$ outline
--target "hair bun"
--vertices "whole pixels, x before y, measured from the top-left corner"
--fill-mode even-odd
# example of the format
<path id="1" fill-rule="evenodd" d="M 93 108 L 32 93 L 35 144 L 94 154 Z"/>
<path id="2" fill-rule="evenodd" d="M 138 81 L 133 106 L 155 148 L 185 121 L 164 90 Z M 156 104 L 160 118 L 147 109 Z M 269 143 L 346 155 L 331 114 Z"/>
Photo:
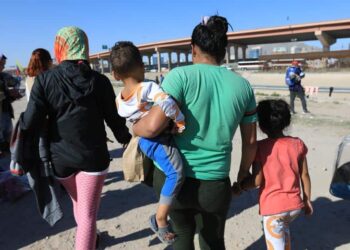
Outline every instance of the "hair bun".
<path id="1" fill-rule="evenodd" d="M 226 18 L 220 16 L 214 15 L 216 16 L 211 16 L 208 21 L 206 25 L 208 28 L 208 29 L 214 33 L 218 33 L 222 35 L 224 35 L 227 33 L 228 29 L 228 25 L 229 25 Z"/>
<path id="2" fill-rule="evenodd" d="M 226 18 L 219 16 L 215 15 L 210 17 L 203 17 L 202 22 L 195 27 L 192 33 L 191 41 L 192 45 L 197 45 L 201 50 L 203 52 L 215 58 L 216 61 L 219 65 L 225 56 L 226 52 L 226 48 L 228 41 L 227 36 L 227 32 L 229 24 Z"/>

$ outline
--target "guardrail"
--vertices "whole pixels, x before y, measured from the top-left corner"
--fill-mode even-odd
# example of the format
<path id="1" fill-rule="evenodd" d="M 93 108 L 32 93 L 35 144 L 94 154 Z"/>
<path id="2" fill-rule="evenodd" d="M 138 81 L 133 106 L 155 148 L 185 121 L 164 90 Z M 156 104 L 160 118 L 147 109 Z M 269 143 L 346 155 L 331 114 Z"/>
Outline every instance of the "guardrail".
<path id="1" fill-rule="evenodd" d="M 287 91 L 289 90 L 287 86 L 280 86 L 264 84 L 258 84 L 260 85 L 251 84 L 252 88 L 258 90 L 272 90 Z M 349 88 L 343 87 L 333 87 L 333 89 L 331 92 L 330 88 L 332 87 L 318 87 L 318 93 L 330 93 L 328 92 L 337 93 L 350 93 L 350 86 Z M 113 86 L 118 88 L 119 87 L 123 87 L 123 83 L 120 81 L 113 80 L 111 81 Z"/>
<path id="2" fill-rule="evenodd" d="M 264 85 L 266 84 L 261 85 L 260 84 L 258 85 L 252 85 L 253 90 L 254 89 L 269 90 L 281 90 L 288 91 L 288 87 L 286 86 L 267 85 Z M 332 93 L 350 93 L 350 88 L 340 87 L 333 87 Z M 325 93 L 329 93 L 331 87 L 319 87 L 318 90 L 318 92 Z"/>

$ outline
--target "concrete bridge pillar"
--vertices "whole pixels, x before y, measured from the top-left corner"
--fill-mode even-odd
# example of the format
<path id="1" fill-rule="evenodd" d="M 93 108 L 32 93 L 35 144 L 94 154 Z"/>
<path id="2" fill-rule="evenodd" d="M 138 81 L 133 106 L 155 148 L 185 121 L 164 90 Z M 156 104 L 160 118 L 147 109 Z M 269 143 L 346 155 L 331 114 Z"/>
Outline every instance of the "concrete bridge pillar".
<path id="1" fill-rule="evenodd" d="M 159 48 L 156 48 L 157 60 L 157 69 L 159 70 L 157 70 L 160 74 L 161 70 L 161 54 L 159 50 L 157 49 Z"/>
<path id="2" fill-rule="evenodd" d="M 109 69 L 109 73 L 112 74 L 112 64 L 110 58 L 108 58 L 107 62 L 108 60 Z"/>
<path id="3" fill-rule="evenodd" d="M 234 56 L 235 60 L 234 58 L 235 62 L 238 62 L 238 58 L 239 60 L 238 55 L 238 46 L 236 43 L 234 46 Z"/>
<path id="4" fill-rule="evenodd" d="M 323 31 L 319 30 L 317 30 L 316 32 L 315 30 L 315 35 L 317 38 L 321 43 L 323 47 L 323 51 L 326 52 L 326 51 L 330 51 L 330 46 L 336 42 L 336 39 L 332 37 L 327 33 Z"/>
<path id="5" fill-rule="evenodd" d="M 168 69 L 170 72 L 171 68 L 171 52 L 166 53 L 168 54 Z"/>
<path id="6" fill-rule="evenodd" d="M 189 62 L 189 57 L 191 53 L 190 52 L 186 54 L 186 61 L 188 65 Z"/>
<path id="7" fill-rule="evenodd" d="M 230 60 L 230 55 L 231 57 L 230 50 L 231 46 L 229 44 L 226 48 L 226 53 L 225 57 L 226 61 L 226 64 L 229 64 Z"/>
<path id="8" fill-rule="evenodd" d="M 188 56 L 189 58 L 189 53 L 187 52 L 185 52 L 185 61 L 187 65 L 189 63 L 189 59 Z"/>
<path id="9" fill-rule="evenodd" d="M 244 60 L 246 60 L 246 55 L 247 45 L 243 45 L 241 46 L 242 52 L 243 61 Z"/>
<path id="10" fill-rule="evenodd" d="M 147 55 L 148 61 L 148 66 L 151 66 L 151 61 L 152 55 Z"/>
<path id="11" fill-rule="evenodd" d="M 102 58 L 98 61 L 100 61 L 99 64 L 100 62 L 101 74 L 104 74 L 104 70 L 103 59 Z"/>

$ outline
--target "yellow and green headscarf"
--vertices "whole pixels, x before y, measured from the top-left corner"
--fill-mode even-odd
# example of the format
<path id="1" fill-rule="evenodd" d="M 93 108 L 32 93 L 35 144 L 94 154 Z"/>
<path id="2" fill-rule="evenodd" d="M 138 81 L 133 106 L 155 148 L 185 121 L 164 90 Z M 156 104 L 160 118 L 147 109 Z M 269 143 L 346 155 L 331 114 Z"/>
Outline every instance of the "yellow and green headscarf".
<path id="1" fill-rule="evenodd" d="M 70 26 L 68 27 L 64 27 L 59 30 L 56 35 L 55 44 L 54 46 L 56 59 L 58 63 L 59 63 L 65 60 L 89 60 L 89 50 L 88 39 L 84 31 L 77 27 Z"/>

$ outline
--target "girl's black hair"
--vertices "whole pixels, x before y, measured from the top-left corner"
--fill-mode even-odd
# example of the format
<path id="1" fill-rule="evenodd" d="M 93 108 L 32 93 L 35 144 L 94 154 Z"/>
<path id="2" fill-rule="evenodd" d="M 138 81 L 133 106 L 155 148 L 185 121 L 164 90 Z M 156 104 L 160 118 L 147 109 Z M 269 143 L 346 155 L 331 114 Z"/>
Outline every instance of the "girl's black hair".
<path id="1" fill-rule="evenodd" d="M 226 47 L 228 42 L 226 32 L 227 34 L 229 24 L 226 18 L 221 16 L 216 15 L 210 17 L 207 21 L 197 25 L 194 29 L 192 33 L 192 39 L 191 41 L 192 45 L 196 45 L 204 52 L 215 58 L 218 63 L 219 63 L 224 59 L 226 51 Z"/>
<path id="2" fill-rule="evenodd" d="M 288 104 L 284 100 L 281 99 L 277 100 L 266 100 L 260 101 L 257 107 L 257 113 L 259 122 L 259 126 L 262 131 L 268 135 L 272 136 L 277 134 L 290 125 L 291 119 L 290 109 Z"/>

